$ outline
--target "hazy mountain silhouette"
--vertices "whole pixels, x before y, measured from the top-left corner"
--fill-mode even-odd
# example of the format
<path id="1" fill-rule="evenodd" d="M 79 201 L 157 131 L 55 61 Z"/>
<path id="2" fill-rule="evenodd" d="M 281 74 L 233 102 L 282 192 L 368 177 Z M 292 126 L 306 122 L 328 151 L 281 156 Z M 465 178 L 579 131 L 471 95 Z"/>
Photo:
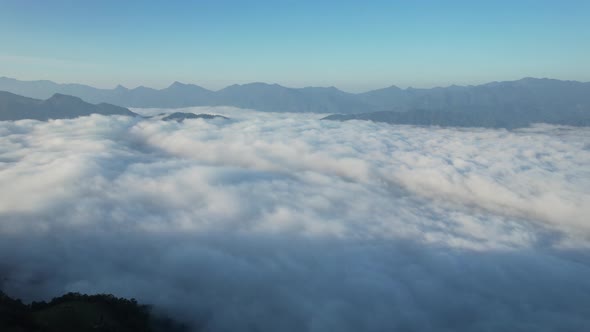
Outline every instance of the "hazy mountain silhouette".
<path id="1" fill-rule="evenodd" d="M 431 125 L 461 127 L 472 127 L 505 128 L 510 129 L 528 126 L 535 123 L 542 123 L 577 126 L 590 126 L 590 112 L 581 110 L 553 111 L 538 108 L 532 109 L 513 107 L 494 109 L 489 108 L 476 111 L 460 111 L 452 109 L 440 110 L 419 109 L 401 112 L 386 111 L 352 114 L 336 114 L 325 117 L 321 120 L 336 120 L 340 121 L 353 120 L 366 120 L 396 124 L 423 125 L 427 126 Z"/>
<path id="2" fill-rule="evenodd" d="M 389 110 L 404 111 L 417 109 L 434 110 L 446 109 L 475 111 L 479 109 L 530 108 L 544 109 L 549 108 L 560 108 L 590 110 L 590 83 L 584 83 L 573 81 L 563 81 L 551 79 L 524 78 L 516 81 L 494 82 L 476 86 L 452 86 L 443 88 L 421 89 L 408 88 L 404 90 L 394 87 L 371 91 L 360 95 L 365 102 L 380 110 Z"/>
<path id="3" fill-rule="evenodd" d="M 452 126 L 475 127 L 514 128 L 527 126 L 534 123 L 545 123 L 578 126 L 590 126 L 590 83 L 549 79 L 525 78 L 517 81 L 494 82 L 476 86 L 452 86 L 445 88 L 421 89 L 401 89 L 394 87 L 371 91 L 360 95 L 364 101 L 381 111 L 352 114 L 337 114 L 326 117 L 325 120 L 368 120 L 399 124 Z"/>
<path id="4" fill-rule="evenodd" d="M 176 82 L 166 88 L 160 90 L 143 87 L 129 89 L 119 86 L 113 89 L 100 89 L 78 84 L 59 84 L 49 81 L 21 81 L 9 78 L 0 78 L 0 89 L 34 98 L 47 98 L 55 93 L 60 93 L 76 96 L 93 103 L 105 102 L 128 107 L 150 107 L 173 108 L 196 106 L 233 106 L 264 111 L 333 113 L 350 114 L 381 111 L 393 111 L 400 112 L 421 110 L 421 112 L 432 111 L 460 112 L 473 112 L 479 116 L 492 112 L 519 112 L 528 117 L 532 111 L 542 114 L 541 118 L 552 117 L 559 117 L 561 113 L 573 120 L 578 117 L 577 112 L 585 113 L 590 112 L 590 83 L 549 79 L 525 78 L 517 81 L 495 82 L 474 86 L 454 86 L 423 89 L 390 87 L 357 94 L 344 92 L 333 87 L 288 88 L 277 84 L 255 83 L 239 85 L 232 85 L 218 91 L 211 91 L 195 85 Z"/>
<path id="5" fill-rule="evenodd" d="M 198 114 L 182 112 L 175 112 L 162 118 L 162 120 L 167 121 L 174 121 L 181 122 L 185 120 L 186 119 L 223 119 L 228 120 L 229 118 L 220 115 L 202 114 Z"/>
<path id="6" fill-rule="evenodd" d="M 0 91 L 0 120 L 15 120 L 30 119 L 41 120 L 73 118 L 92 114 L 113 115 L 124 115 L 133 116 L 138 115 L 125 108 L 105 103 L 101 103 L 96 105 L 85 102 L 81 98 L 56 93 L 51 97 L 45 100 L 40 100 L 21 96 L 8 92 Z"/>
<path id="7" fill-rule="evenodd" d="M 366 110 L 366 105 L 352 94 L 344 92 L 332 87 L 328 88 L 314 87 L 310 87 L 298 89 L 284 87 L 277 84 L 255 83 L 240 85 L 233 85 L 225 88 L 215 93 L 214 105 L 225 105 L 256 109 L 262 111 L 305 112 L 325 113 L 336 112 L 341 112 L 345 113 L 354 112 L 361 112 Z"/>

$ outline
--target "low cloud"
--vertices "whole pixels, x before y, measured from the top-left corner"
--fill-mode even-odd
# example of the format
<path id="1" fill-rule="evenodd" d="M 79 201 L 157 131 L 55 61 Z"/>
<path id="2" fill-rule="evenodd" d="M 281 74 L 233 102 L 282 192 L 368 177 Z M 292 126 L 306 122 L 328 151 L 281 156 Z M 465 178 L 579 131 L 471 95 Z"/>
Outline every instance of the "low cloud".
<path id="1" fill-rule="evenodd" d="M 182 123 L 115 117 L 90 116 L 73 120 L 0 122 L 0 284 L 8 293 L 31 300 L 55 296 L 67 291 L 113 293 L 138 299 L 206 331 L 256 330 L 261 331 L 370 331 L 579 330 L 590 325 L 590 225 L 590 157 L 588 128 L 541 126 L 520 130 L 449 129 L 396 126 L 360 121 L 338 122 L 320 121 L 321 115 L 260 113 L 229 108 L 194 108 L 187 111 L 223 114 L 232 120 L 186 120 Z M 163 110 L 139 110 L 154 115 Z"/>

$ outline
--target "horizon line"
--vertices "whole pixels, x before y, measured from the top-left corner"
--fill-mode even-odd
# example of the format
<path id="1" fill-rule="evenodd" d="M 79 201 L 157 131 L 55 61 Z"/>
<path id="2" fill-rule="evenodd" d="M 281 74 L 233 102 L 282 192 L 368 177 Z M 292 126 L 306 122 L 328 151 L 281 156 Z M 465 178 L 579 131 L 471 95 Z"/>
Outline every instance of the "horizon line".
<path id="1" fill-rule="evenodd" d="M 278 86 L 283 88 L 297 90 L 313 88 L 331 89 L 335 89 L 342 92 L 356 95 L 384 89 L 395 88 L 402 90 L 422 90 L 441 89 L 455 87 L 473 87 L 486 85 L 496 83 L 516 82 L 526 80 L 549 80 L 567 82 L 574 82 L 584 84 L 590 83 L 590 81 L 583 81 L 545 77 L 526 76 L 519 79 L 505 80 L 499 80 L 489 81 L 478 84 L 458 84 L 440 85 L 426 88 L 414 87 L 410 86 L 402 88 L 394 84 L 378 88 L 360 92 L 351 92 L 343 90 L 335 86 L 314 86 L 314 85 L 299 87 L 293 87 L 284 85 L 277 83 L 269 83 L 261 81 L 253 81 L 246 83 L 237 83 L 231 84 L 217 90 L 206 88 L 198 84 L 181 82 L 177 80 L 162 88 L 156 88 L 140 85 L 133 88 L 129 88 L 121 84 L 117 84 L 112 88 L 103 88 L 94 86 L 89 84 L 72 82 L 66 83 L 62 83 L 47 79 L 38 79 L 28 80 L 5 76 L 0 76 L 0 79 L 7 79 L 22 82 L 48 82 L 60 85 L 75 85 L 84 86 L 100 90 L 115 90 L 121 88 L 130 91 L 141 88 L 162 91 L 176 85 L 194 86 L 212 92 L 219 92 L 233 86 L 241 86 L 257 84 L 262 84 L 270 86 Z"/>

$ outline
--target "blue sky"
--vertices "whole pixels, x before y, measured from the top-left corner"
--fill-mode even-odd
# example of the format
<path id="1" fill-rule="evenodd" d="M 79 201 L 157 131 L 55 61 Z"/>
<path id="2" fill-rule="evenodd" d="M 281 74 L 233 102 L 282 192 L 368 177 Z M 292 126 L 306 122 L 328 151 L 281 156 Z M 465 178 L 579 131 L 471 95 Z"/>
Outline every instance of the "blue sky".
<path id="1" fill-rule="evenodd" d="M 278 1 L 63 1 L 0 0 L 0 75 L 22 79 L 49 79 L 60 82 L 76 82 L 111 88 L 119 83 L 131 87 L 140 85 L 163 87 L 174 81 L 190 82 L 214 89 L 235 83 L 261 81 L 289 86 L 335 86 L 350 91 L 362 91 L 391 85 L 422 87 L 456 84 L 475 84 L 489 81 L 518 79 L 527 76 L 590 81 L 590 1 L 517 1 Z"/>

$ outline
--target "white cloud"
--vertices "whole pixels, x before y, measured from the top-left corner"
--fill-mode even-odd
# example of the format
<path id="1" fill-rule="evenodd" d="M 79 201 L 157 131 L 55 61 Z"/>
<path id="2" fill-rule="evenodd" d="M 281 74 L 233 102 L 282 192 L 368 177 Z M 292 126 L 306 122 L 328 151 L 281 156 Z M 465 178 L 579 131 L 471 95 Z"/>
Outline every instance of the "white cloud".
<path id="1" fill-rule="evenodd" d="M 539 126 L 518 131 L 426 128 L 387 125 L 361 121 L 339 122 L 319 121 L 319 115 L 263 113 L 227 108 L 194 108 L 189 111 L 224 114 L 232 120 L 186 120 L 182 123 L 114 117 L 91 116 L 74 120 L 0 122 L 0 274 L 5 276 L 4 289 L 28 299 L 56 295 L 65 291 L 109 292 L 138 298 L 211 330 L 257 329 L 262 330 L 434 330 L 572 329 L 588 326 L 590 281 L 590 224 L 590 158 L 588 129 Z M 164 110 L 152 109 L 141 112 L 155 114 Z"/>

